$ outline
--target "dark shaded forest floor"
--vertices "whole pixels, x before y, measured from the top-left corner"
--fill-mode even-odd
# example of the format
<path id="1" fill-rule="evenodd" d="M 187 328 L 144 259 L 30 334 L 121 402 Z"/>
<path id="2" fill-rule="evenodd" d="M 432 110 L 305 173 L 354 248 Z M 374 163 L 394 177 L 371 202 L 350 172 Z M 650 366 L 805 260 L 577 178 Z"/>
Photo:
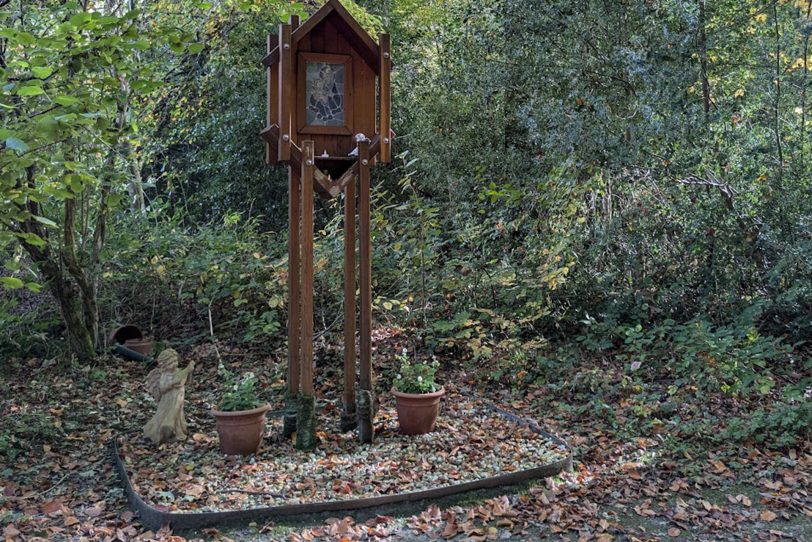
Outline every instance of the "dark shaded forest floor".
<path id="1" fill-rule="evenodd" d="M 298 521 L 180 533 L 147 531 L 129 509 L 111 465 L 107 444 L 115 434 L 135 439 L 154 406 L 143 399 L 143 382 L 148 369 L 140 363 L 107 358 L 92 366 L 65 365 L 41 360 L 11 360 L 2 379 L 0 450 L 0 529 L 5 540 L 128 540 L 133 539 L 292 540 L 599 540 L 812 540 L 812 451 L 808 445 L 778 450 L 750 444 L 726 443 L 712 437 L 727 416 L 750 407 L 720 394 L 716 397 L 687 391 L 682 404 L 664 423 L 651 423 L 652 412 L 643 412 L 623 389 L 611 394 L 580 393 L 575 384 L 585 374 L 610 379 L 602 362 L 586 360 L 567 377 L 574 385 L 553 394 L 544 386 L 512 391 L 506 386 L 479 387 L 481 394 L 514 410 L 527 412 L 552 432 L 568 440 L 575 453 L 575 470 L 559 477 L 523 487 L 470 495 L 398 509 L 364 511 L 353 518 L 321 516 Z M 183 361 L 196 360 L 195 380 L 186 395 L 190 433 L 215 433 L 206 402 L 216 381 L 217 357 L 209 345 L 182 351 Z M 260 376 L 267 388 L 279 398 L 282 389 L 280 356 L 256 357 L 236 349 L 220 348 L 220 355 L 231 367 L 266 368 Z M 334 376 L 320 380 L 322 401 L 339 399 Z M 471 375 L 459 368 L 443 375 L 443 380 L 479 385 Z M 668 382 L 647 384 L 650 397 L 664 397 Z M 331 372 L 330 366 L 316 371 L 323 376 Z M 392 368 L 377 367 L 381 375 Z"/>

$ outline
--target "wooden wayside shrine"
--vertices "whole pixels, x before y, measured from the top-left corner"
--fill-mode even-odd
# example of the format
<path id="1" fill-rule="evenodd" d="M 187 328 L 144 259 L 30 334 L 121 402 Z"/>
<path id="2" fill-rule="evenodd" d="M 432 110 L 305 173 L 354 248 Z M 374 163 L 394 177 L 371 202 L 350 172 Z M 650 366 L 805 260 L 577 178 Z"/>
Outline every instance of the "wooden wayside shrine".
<path id="1" fill-rule="evenodd" d="M 344 197 L 344 367 L 342 431 L 358 427 L 361 442 L 373 441 L 374 399 L 371 356 L 372 293 L 371 288 L 370 171 L 375 162 L 388 163 L 391 157 L 390 84 L 391 58 L 389 34 L 380 34 L 377 44 L 337 0 L 330 0 L 303 23 L 294 15 L 288 24 L 280 24 L 277 35 L 269 35 L 267 52 L 262 61 L 267 70 L 267 120 L 261 135 L 266 143 L 266 163 L 273 165 L 281 163 L 288 165 L 289 209 L 289 294 L 287 402 L 284 431 L 289 437 L 295 430 L 297 448 L 308 449 L 315 446 L 315 401 L 313 381 L 313 234 L 314 191 L 324 198 Z M 356 394 L 356 290 L 360 293 L 357 330 L 360 367 Z M 356 243 L 359 255 L 356 286 Z"/>

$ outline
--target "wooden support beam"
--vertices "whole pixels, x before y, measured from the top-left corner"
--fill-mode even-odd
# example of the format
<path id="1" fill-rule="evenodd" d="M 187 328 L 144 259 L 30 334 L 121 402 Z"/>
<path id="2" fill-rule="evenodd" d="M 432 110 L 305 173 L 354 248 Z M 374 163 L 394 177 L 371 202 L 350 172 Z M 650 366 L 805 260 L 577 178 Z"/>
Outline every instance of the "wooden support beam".
<path id="1" fill-rule="evenodd" d="M 315 160 L 314 144 L 313 140 L 305 140 L 303 144 L 301 175 L 302 204 L 301 263 L 302 272 L 301 283 L 301 353 L 301 391 L 304 396 L 312 397 L 314 393 L 313 378 L 313 254 L 313 244 L 314 228 L 313 223 L 314 201 L 313 202 Z"/>
<path id="2" fill-rule="evenodd" d="M 331 182 L 326 174 L 324 174 L 319 168 L 314 168 L 314 178 L 317 188 L 321 195 L 333 197 L 337 196 L 342 190 L 335 182 Z M 279 140 L 279 127 L 276 125 L 271 125 L 262 130 L 260 134 L 267 143 L 272 146 L 278 146 Z M 295 143 L 291 143 L 290 148 L 290 155 L 289 162 L 290 166 L 299 171 L 302 164 L 302 151 Z"/>
<path id="3" fill-rule="evenodd" d="M 270 126 L 278 124 L 278 105 L 279 101 L 277 97 L 278 89 L 278 70 L 274 67 L 266 68 L 267 74 L 267 103 L 266 126 Z M 266 163 L 275 166 L 278 162 L 277 158 L 278 154 L 278 144 L 275 143 L 272 148 L 270 141 L 266 140 Z M 267 41 L 267 49 L 269 53 L 278 43 L 278 36 L 274 34 L 269 34 Z"/>
<path id="4" fill-rule="evenodd" d="M 289 23 L 291 27 L 291 33 L 295 32 L 298 28 L 300 24 L 300 18 L 298 15 L 292 14 L 289 18 Z M 270 50 L 267 52 L 270 53 Z"/>
<path id="5" fill-rule="evenodd" d="M 359 174 L 360 168 L 360 160 L 353 163 L 353 165 L 333 184 L 337 185 L 338 189 L 343 191 L 349 182 L 354 179 L 354 176 Z M 379 135 L 375 135 L 369 143 L 369 148 L 370 162 L 378 154 L 380 147 L 380 139 Z"/>
<path id="6" fill-rule="evenodd" d="M 369 151 L 369 142 L 365 140 L 358 143 L 359 157 L 359 223 L 360 267 L 359 271 L 360 305 L 359 340 L 360 348 L 360 375 L 359 379 L 360 397 L 358 408 L 359 435 L 361 442 L 370 443 L 373 439 L 373 428 L 372 417 L 374 413 L 374 394 L 372 386 L 371 335 L 372 320 L 371 316 L 372 306 L 371 277 L 371 220 L 370 197 L 370 169 L 371 161 Z"/>
<path id="7" fill-rule="evenodd" d="M 278 66 L 278 77 L 279 119 L 280 135 L 278 147 L 278 161 L 288 161 L 290 157 L 290 145 L 293 135 L 292 136 L 293 84 L 291 29 L 289 24 L 280 24 L 279 31 L 279 42 L 280 60 Z"/>
<path id="8" fill-rule="evenodd" d="M 380 65 L 379 87 L 380 97 L 380 104 L 379 108 L 380 114 L 380 158 L 382 163 L 389 163 L 391 160 L 391 116 L 390 112 L 391 96 L 390 78 L 391 68 L 391 43 L 389 34 L 383 33 L 379 35 Z"/>
<path id="9" fill-rule="evenodd" d="M 288 392 L 291 397 L 298 396 L 300 389 L 300 369 L 301 351 L 300 347 L 301 313 L 300 306 L 301 294 L 300 227 L 301 221 L 300 206 L 301 200 L 300 171 L 289 166 L 289 229 L 288 252 L 289 265 L 288 274 L 288 289 L 289 293 L 288 312 L 288 373 L 287 377 Z"/>
<path id="10" fill-rule="evenodd" d="M 345 191 L 347 187 L 355 182 L 355 177 L 357 176 L 357 172 L 351 167 L 340 176 L 337 180 L 333 181 L 334 186 L 341 191 Z"/>
<path id="11" fill-rule="evenodd" d="M 360 255 L 360 339 L 360 388 L 366 390 L 371 390 L 371 307 L 372 303 L 371 288 L 371 224 L 370 189 L 369 143 L 365 141 L 359 143 L 360 182 L 359 195 Z"/>
<path id="12" fill-rule="evenodd" d="M 356 245 L 356 200 L 355 182 L 347 184 L 345 191 L 344 212 L 344 362 L 344 379 L 343 402 L 345 419 L 354 420 L 355 404 L 356 352 L 355 348 L 356 340 Z"/>

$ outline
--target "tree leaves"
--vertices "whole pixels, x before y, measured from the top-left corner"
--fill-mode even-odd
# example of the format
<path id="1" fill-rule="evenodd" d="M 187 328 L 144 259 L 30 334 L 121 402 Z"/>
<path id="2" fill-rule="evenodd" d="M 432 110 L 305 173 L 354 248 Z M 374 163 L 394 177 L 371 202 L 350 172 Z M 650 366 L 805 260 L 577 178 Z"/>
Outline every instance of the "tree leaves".
<path id="1" fill-rule="evenodd" d="M 15 151 L 21 153 L 25 152 L 29 150 L 29 146 L 25 142 L 20 139 L 16 137 L 8 137 L 5 141 L 6 147 Z"/>
<path id="2" fill-rule="evenodd" d="M 16 93 L 20 96 L 28 97 L 31 96 L 35 96 L 40 95 L 45 93 L 44 89 L 40 86 L 32 85 L 27 86 L 23 86 L 17 89 Z"/>
<path id="3" fill-rule="evenodd" d="M 0 284 L 7 288 L 11 289 L 15 289 L 20 288 L 24 286 L 24 282 L 18 278 L 14 277 L 0 277 Z"/>

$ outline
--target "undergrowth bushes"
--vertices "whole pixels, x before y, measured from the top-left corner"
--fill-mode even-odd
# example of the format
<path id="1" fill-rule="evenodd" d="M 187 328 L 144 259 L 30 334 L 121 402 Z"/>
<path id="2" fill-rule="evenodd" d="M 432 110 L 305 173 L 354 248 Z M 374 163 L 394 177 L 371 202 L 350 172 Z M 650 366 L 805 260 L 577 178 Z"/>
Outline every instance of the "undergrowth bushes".
<path id="1" fill-rule="evenodd" d="M 247 341 L 272 338 L 283 326 L 286 270 L 276 234 L 259 231 L 256 220 L 240 220 L 239 215 L 229 215 L 221 224 L 211 224 L 194 229 L 157 214 L 149 219 L 134 218 L 124 227 L 115 228 L 116 236 L 109 241 L 104 276 L 102 320 L 109 330 L 122 323 L 135 323 L 160 339 L 192 340 L 197 337 L 212 334 Z"/>

